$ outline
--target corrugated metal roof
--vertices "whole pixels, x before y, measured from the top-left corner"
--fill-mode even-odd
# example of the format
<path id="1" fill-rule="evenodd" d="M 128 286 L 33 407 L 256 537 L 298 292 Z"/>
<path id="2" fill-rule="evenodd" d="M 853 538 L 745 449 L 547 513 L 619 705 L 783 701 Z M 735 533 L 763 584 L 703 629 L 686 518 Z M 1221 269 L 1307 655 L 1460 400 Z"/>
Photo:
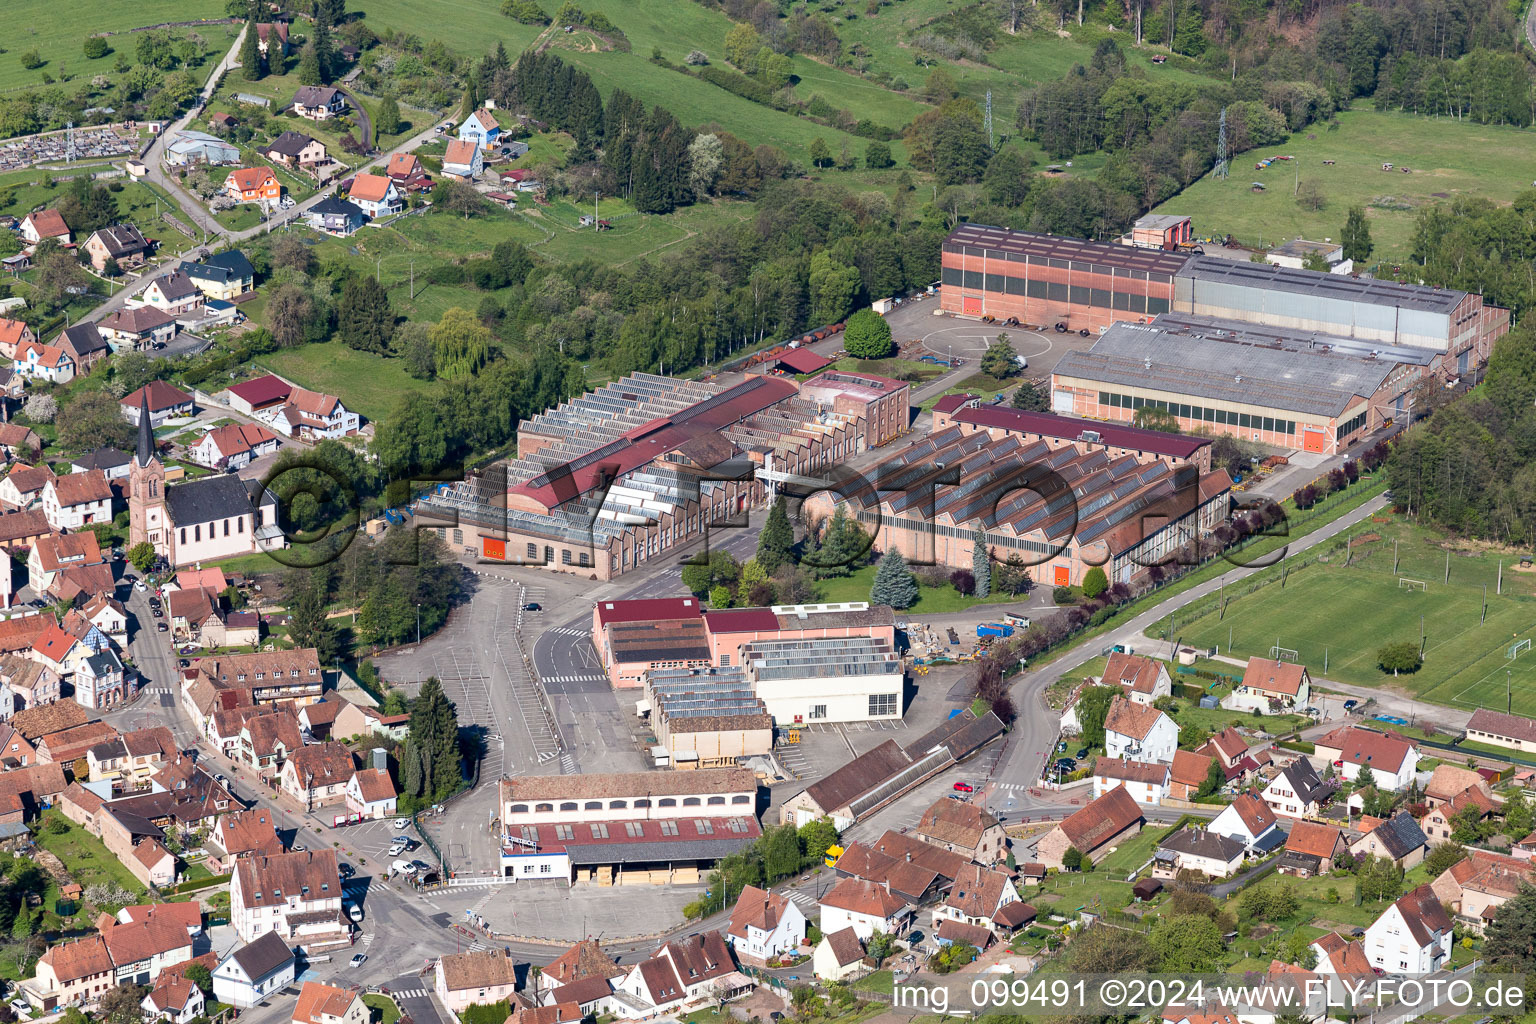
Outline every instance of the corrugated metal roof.
<path id="1" fill-rule="evenodd" d="M 1280 267 L 1265 263 L 1237 262 L 1214 257 L 1198 256 L 1191 259 L 1178 273 L 1179 277 L 1302 294 L 1318 297 L 1427 311 L 1450 314 L 1468 294 L 1462 291 Z"/>
<path id="2" fill-rule="evenodd" d="M 1220 321 L 1207 321 L 1209 333 L 1190 324 L 1178 330 L 1175 323 L 1142 325 L 1126 323 L 1113 324 L 1088 352 L 1067 352 L 1058 363 L 1054 374 L 1108 385 L 1151 389 L 1174 395 L 1254 405 L 1304 415 L 1337 417 L 1362 397 L 1372 396 L 1397 365 L 1395 348 L 1385 347 L 1380 358 L 1363 357 L 1314 344 L 1310 337 L 1287 339 L 1282 332 L 1228 333 L 1219 329 Z"/>
<path id="3" fill-rule="evenodd" d="M 1057 259 L 1110 266 L 1114 268 L 1173 276 L 1184 267 L 1190 257 L 1182 254 L 1011 230 L 990 225 L 966 224 L 951 232 L 944 244 L 946 251 L 956 246 L 985 249 L 1024 255 L 1040 259 Z"/>
<path id="4" fill-rule="evenodd" d="M 1009 430 L 1068 440 L 1080 440 L 1085 431 L 1097 433 L 1101 443 L 1114 447 L 1124 448 L 1187 459 L 1212 442 L 1208 439 L 1041 412 L 1033 412 L 993 406 L 982 406 L 957 411 L 953 417 L 954 421 L 979 426 Z"/>

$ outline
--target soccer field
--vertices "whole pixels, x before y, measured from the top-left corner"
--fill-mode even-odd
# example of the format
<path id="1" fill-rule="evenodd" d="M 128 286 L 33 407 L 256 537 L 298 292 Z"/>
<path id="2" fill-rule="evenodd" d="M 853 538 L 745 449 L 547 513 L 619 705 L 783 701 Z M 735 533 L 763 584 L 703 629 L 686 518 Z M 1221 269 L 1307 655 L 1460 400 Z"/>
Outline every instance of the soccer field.
<path id="1" fill-rule="evenodd" d="M 1512 644 L 1536 636 L 1536 579 L 1510 569 L 1514 559 L 1504 555 L 1503 594 L 1498 595 L 1499 556 L 1473 550 L 1450 550 L 1448 584 L 1446 550 L 1431 533 L 1402 522 L 1355 529 L 1348 566 L 1343 545 L 1318 562 L 1288 573 L 1283 589 L 1278 582 L 1228 601 L 1224 617 L 1215 599 L 1190 612 L 1201 617 L 1178 621 L 1174 631 L 1191 647 L 1217 647 L 1236 657 L 1271 656 L 1275 647 L 1290 651 L 1316 676 L 1353 684 L 1398 686 L 1431 701 L 1462 707 L 1505 708 L 1507 683 L 1515 713 L 1536 715 L 1536 652 L 1526 651 L 1512 661 L 1506 656 Z M 1377 667 L 1376 652 L 1384 643 L 1400 640 L 1419 642 L 1424 637 L 1425 660 L 1419 672 L 1394 678 Z M 1487 591 L 1487 615 L 1483 618 L 1484 585 Z"/>

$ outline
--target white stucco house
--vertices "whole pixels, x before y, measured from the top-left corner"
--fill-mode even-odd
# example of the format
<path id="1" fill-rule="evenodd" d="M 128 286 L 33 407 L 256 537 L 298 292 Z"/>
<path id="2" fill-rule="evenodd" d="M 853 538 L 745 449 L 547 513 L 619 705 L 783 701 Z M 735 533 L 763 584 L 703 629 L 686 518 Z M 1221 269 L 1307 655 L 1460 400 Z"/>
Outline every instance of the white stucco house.
<path id="1" fill-rule="evenodd" d="M 1139 704 L 1124 696 L 1117 695 L 1112 701 L 1105 723 L 1107 755 L 1112 758 L 1164 764 L 1171 764 L 1178 745 L 1178 727 L 1171 717 L 1148 705 Z"/>
<path id="2" fill-rule="evenodd" d="M 1449 961 L 1452 942 L 1452 923 L 1430 885 L 1426 884 L 1401 897 L 1365 930 L 1364 945 L 1372 966 L 1392 975 L 1425 975 L 1438 970 Z"/>

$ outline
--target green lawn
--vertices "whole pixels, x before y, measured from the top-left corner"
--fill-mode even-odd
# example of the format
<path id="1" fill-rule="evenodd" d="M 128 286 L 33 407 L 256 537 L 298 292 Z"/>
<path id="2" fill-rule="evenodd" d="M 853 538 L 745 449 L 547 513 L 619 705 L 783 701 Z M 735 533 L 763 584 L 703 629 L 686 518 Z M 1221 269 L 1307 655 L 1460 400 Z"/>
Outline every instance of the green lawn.
<path id="1" fill-rule="evenodd" d="M 905 613 L 908 619 L 925 615 L 952 613 L 976 606 L 1023 603 L 1024 597 L 1005 594 L 993 594 L 986 598 L 964 597 L 951 585 L 940 587 L 920 586 L 919 598 Z M 845 602 L 868 601 L 877 565 L 868 565 L 845 577 L 836 577 L 822 580 L 817 583 L 818 599 L 825 602 Z M 980 622 L 1001 614 L 1001 609 L 977 616 Z M 961 630 L 962 643 L 966 642 L 967 634 Z M 973 631 L 968 639 L 975 640 Z"/>
<path id="2" fill-rule="evenodd" d="M 76 881 L 86 888 L 98 883 L 116 883 L 137 896 L 143 896 L 145 889 L 120 861 L 96 838 L 54 809 L 45 813 L 34 833 L 37 844 L 57 856 Z M 49 827 L 53 821 L 65 822 L 69 827 L 63 834 L 54 834 Z"/>
<path id="3" fill-rule="evenodd" d="M 364 1004 L 370 1009 L 370 1024 L 395 1024 L 401 1015 L 399 1008 L 391 997 L 376 993 L 365 993 L 362 997 Z"/>
<path id="4" fill-rule="evenodd" d="M 1244 244 L 1272 246 L 1297 237 L 1312 239 L 1337 238 L 1350 205 L 1365 205 L 1376 249 L 1375 259 L 1403 260 L 1407 255 L 1418 210 L 1465 194 L 1507 202 L 1531 182 L 1530 164 L 1536 157 L 1536 132 L 1362 109 L 1340 112 L 1335 132 L 1319 125 L 1293 136 L 1288 143 L 1249 152 L 1236 159 L 1226 182 L 1208 175 L 1153 212 L 1191 215 L 1197 235 L 1205 237 L 1231 234 Z M 1298 170 L 1302 181 L 1316 180 L 1327 199 L 1326 207 L 1316 213 L 1299 208 L 1292 193 Z M 1292 155 L 1297 161 L 1278 161 L 1262 171 L 1253 169 L 1256 161 L 1269 155 Z M 1268 190 L 1255 193 L 1249 185 L 1263 181 Z M 1380 169 L 1387 161 L 1396 166 L 1389 173 Z M 1406 165 L 1413 173 L 1399 172 Z"/>
<path id="5" fill-rule="evenodd" d="M 346 405 L 371 420 L 380 419 L 387 415 L 401 396 L 408 392 L 426 389 L 428 384 L 407 376 L 399 361 L 357 351 L 337 340 L 278 351 L 262 357 L 257 361 L 261 366 L 307 388 L 340 396 Z"/>
<path id="6" fill-rule="evenodd" d="M 160 243 L 160 254 L 178 253 L 192 246 L 195 242 L 160 219 L 159 213 L 169 208 L 169 201 L 149 185 L 120 178 L 108 183 L 121 184 L 121 190 L 114 193 L 122 221 L 135 223 L 147 237 Z M 72 182 L 54 181 L 52 176 L 42 171 L 31 169 L 0 174 L 0 213 L 19 217 L 40 206 L 52 205 L 70 189 Z"/>
<path id="7" fill-rule="evenodd" d="M 1318 676 L 1354 684 L 1396 686 L 1433 701 L 1464 707 L 1505 708 L 1506 678 L 1511 682 L 1516 713 L 1536 715 L 1536 654 L 1526 653 L 1511 662 L 1505 655 L 1513 639 L 1536 636 L 1536 575 L 1511 571 L 1515 558 L 1504 554 L 1503 595 L 1497 595 L 1499 557 L 1478 547 L 1450 551 L 1450 583 L 1445 583 L 1447 552 L 1438 535 L 1394 516 L 1382 515 L 1355 529 L 1352 564 L 1346 567 L 1343 549 L 1328 553 L 1327 560 L 1290 573 L 1283 589 L 1276 583 L 1229 601 L 1223 618 L 1214 599 L 1182 612 L 1176 629 L 1191 646 L 1221 646 L 1235 656 L 1270 655 L 1271 646 L 1288 648 Z M 1420 641 L 1421 621 L 1425 634 L 1425 662 L 1418 672 L 1393 678 L 1376 667 L 1376 650 L 1388 640 Z M 1399 578 L 1423 581 L 1427 591 L 1402 589 Z M 1481 622 L 1484 586 L 1488 593 L 1487 622 Z"/>
<path id="8" fill-rule="evenodd" d="M 81 49 L 88 34 L 123 33 L 128 29 L 159 24 L 225 17 L 225 5 L 217 0 L 107 0 L 91 5 L 88 17 L 69 16 L 84 11 L 68 12 L 49 0 L 9 0 L 5 7 L 7 29 L 4 53 L 0 53 L 0 92 L 42 86 L 45 71 L 56 80 L 73 79 L 76 83 L 87 82 L 95 74 L 110 74 L 118 53 L 134 58 L 135 35 L 114 35 L 107 39 L 114 52 L 94 61 L 86 59 Z M 194 30 L 220 53 L 230 45 L 229 26 L 213 25 Z M 22 54 L 35 49 L 45 62 L 41 67 L 29 70 L 22 67 Z M 206 60 L 196 71 L 206 75 L 209 64 Z M 182 37 L 188 30 L 175 30 Z"/>

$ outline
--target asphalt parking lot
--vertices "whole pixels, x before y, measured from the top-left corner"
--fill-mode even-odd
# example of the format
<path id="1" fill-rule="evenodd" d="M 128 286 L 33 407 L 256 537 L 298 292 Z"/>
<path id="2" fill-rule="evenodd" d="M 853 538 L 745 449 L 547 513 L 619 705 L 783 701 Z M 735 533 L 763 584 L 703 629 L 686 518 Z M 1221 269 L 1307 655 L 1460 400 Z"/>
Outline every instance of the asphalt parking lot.
<path id="1" fill-rule="evenodd" d="M 947 314 L 937 314 L 938 296 L 925 296 L 921 300 L 905 302 L 884 315 L 902 356 L 917 345 L 942 358 L 960 357 L 969 361 L 963 369 L 972 370 L 987 347 L 999 334 L 1007 333 L 1017 352 L 1028 360 L 1028 376 L 1037 377 L 1050 373 L 1065 351 L 1087 351 L 1097 340 L 1097 336 L 1083 337 L 1075 333 L 1064 334 L 991 324 Z"/>

